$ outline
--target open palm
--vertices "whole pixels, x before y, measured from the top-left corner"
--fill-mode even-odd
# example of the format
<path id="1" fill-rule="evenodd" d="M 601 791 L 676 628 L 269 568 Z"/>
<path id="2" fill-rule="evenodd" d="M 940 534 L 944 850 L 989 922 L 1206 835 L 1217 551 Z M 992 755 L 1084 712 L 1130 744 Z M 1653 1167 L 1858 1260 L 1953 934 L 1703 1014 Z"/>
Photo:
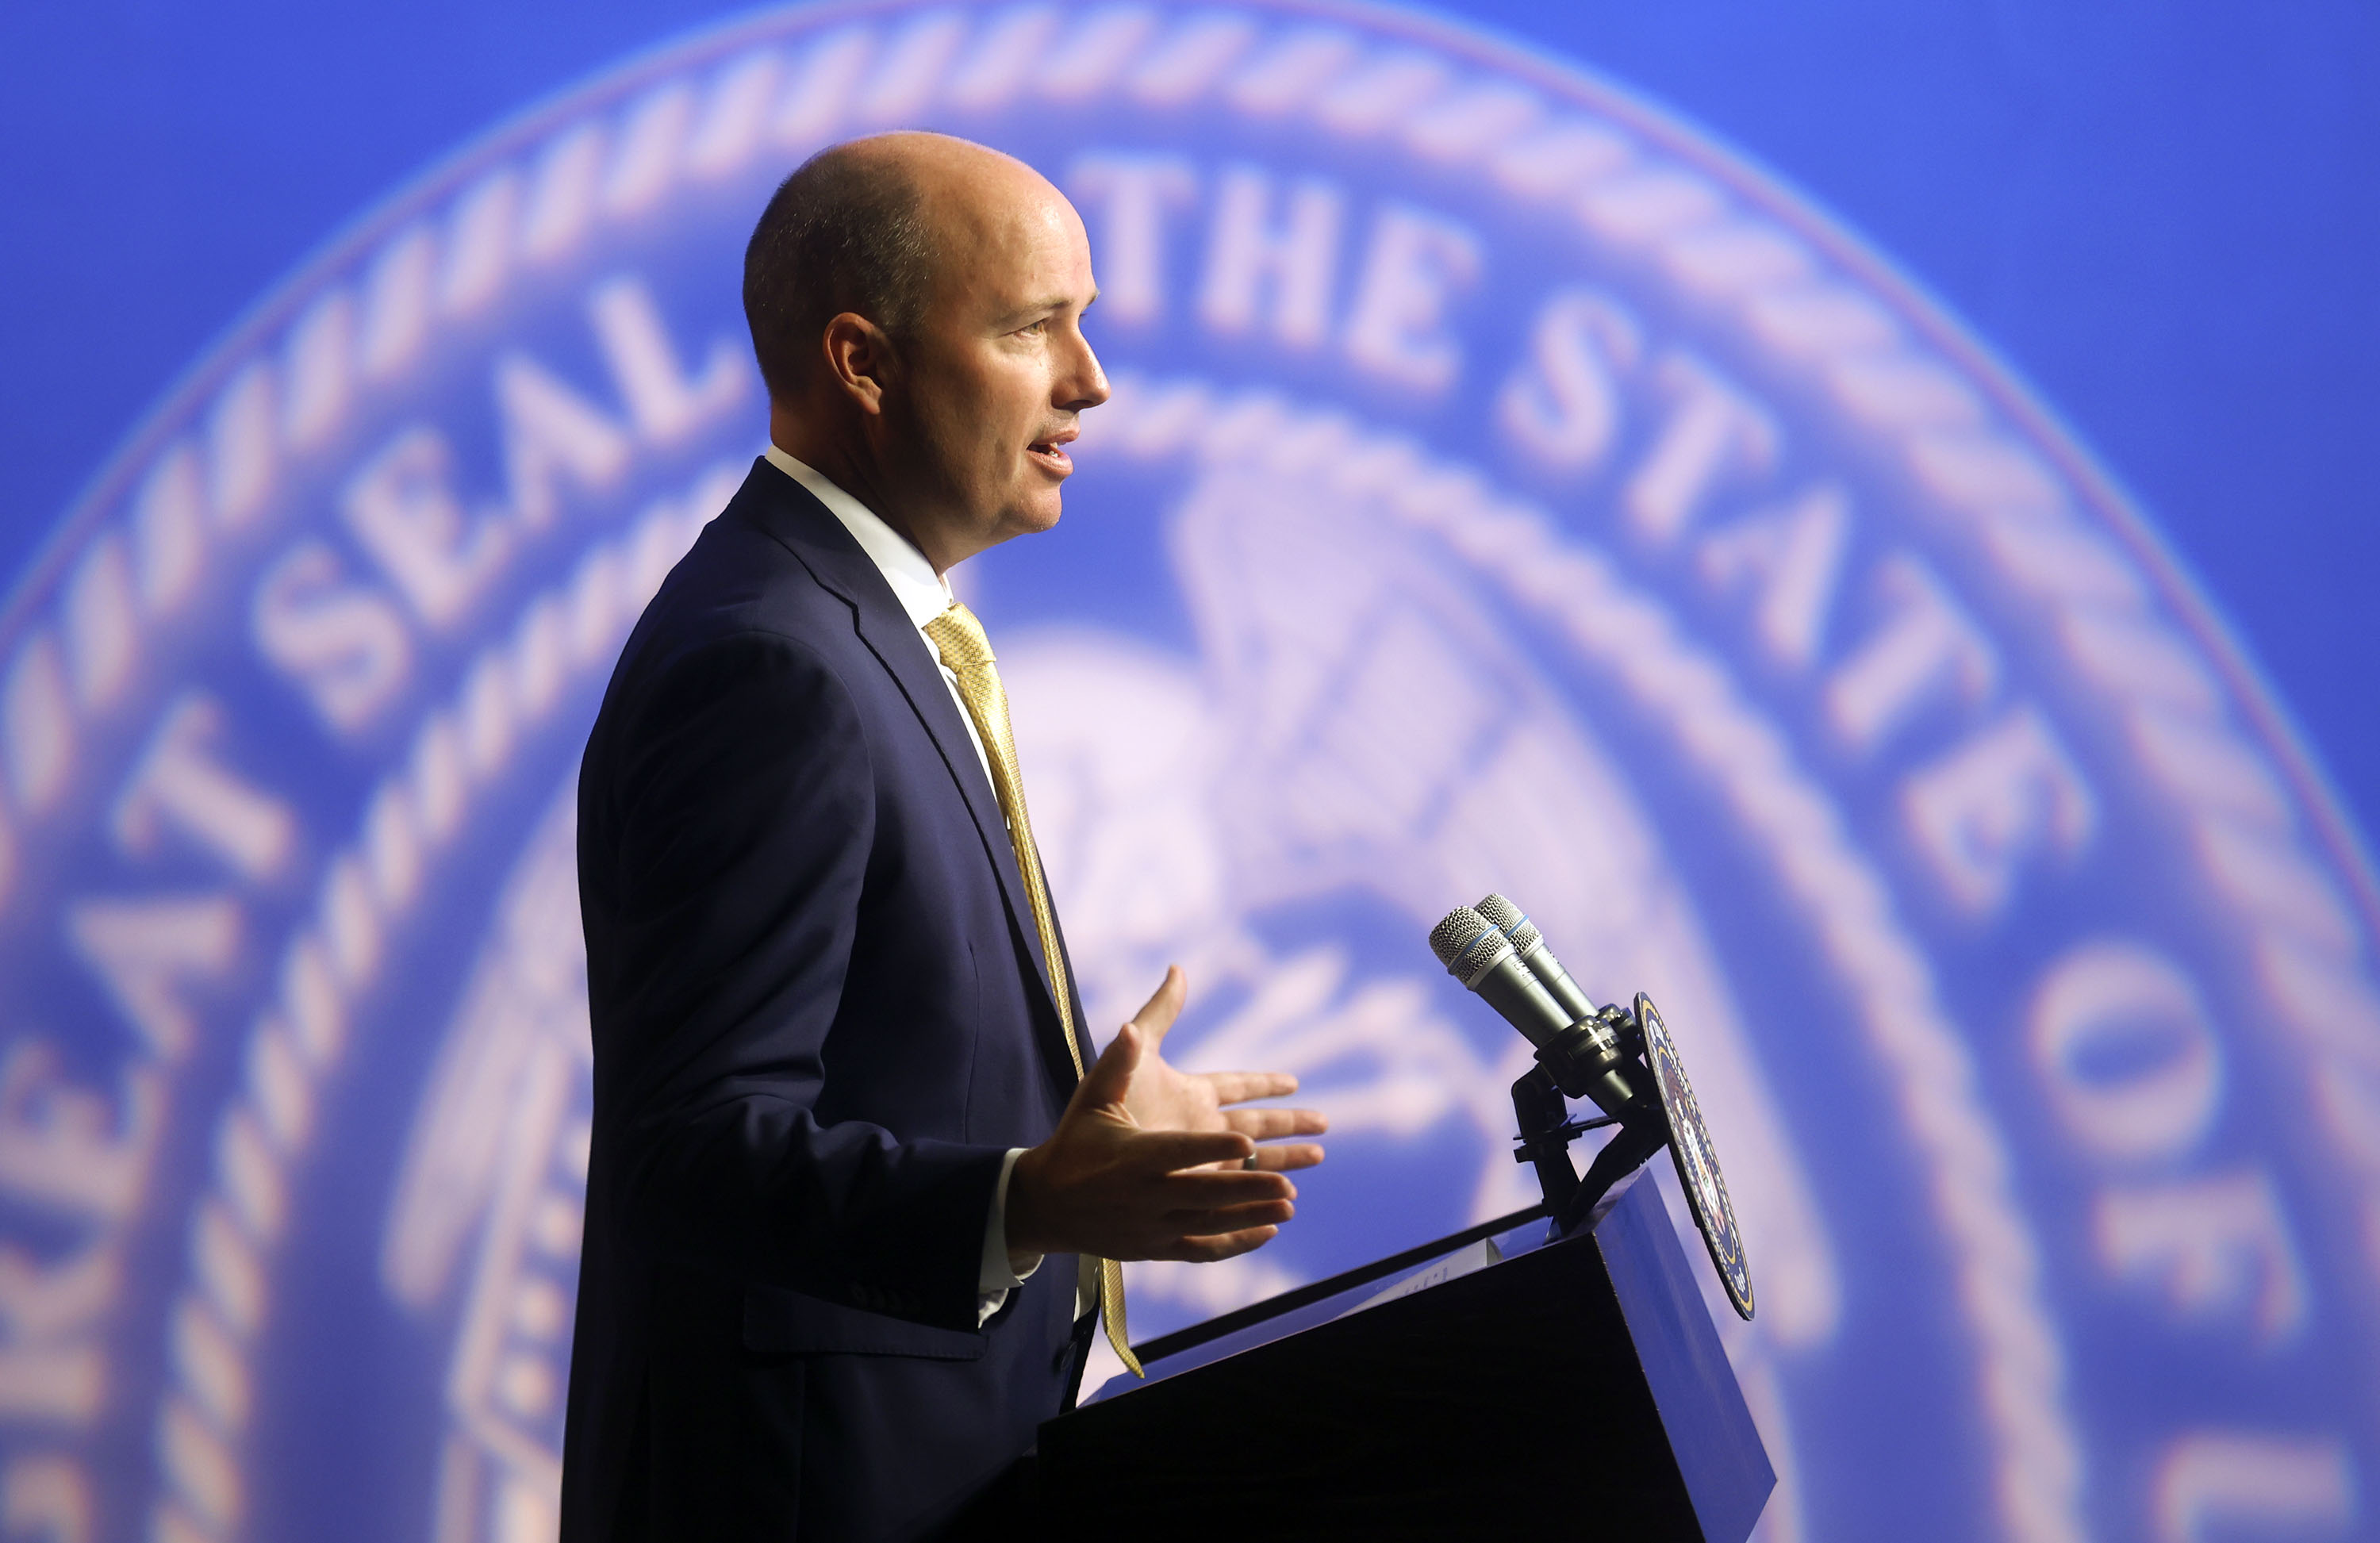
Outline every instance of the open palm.
<path id="1" fill-rule="evenodd" d="M 1157 1258 L 1212 1262 L 1261 1247 L 1294 1213 L 1295 1188 L 1285 1173 L 1319 1163 L 1323 1148 L 1311 1141 L 1264 1147 L 1257 1143 L 1282 1136 L 1321 1135 L 1328 1123 L 1314 1110 L 1240 1107 L 1248 1100 L 1293 1094 L 1298 1080 L 1287 1073 L 1186 1074 L 1165 1063 L 1158 1049 L 1186 998 L 1186 983 L 1179 967 L 1170 967 L 1164 983 L 1089 1067 L 1049 1140 L 1019 1154 L 1012 1170 L 1005 1221 L 1009 1248 L 1019 1257 L 1068 1251 L 1119 1260 Z"/>
<path id="2" fill-rule="evenodd" d="M 1185 1073 L 1172 1066 L 1161 1054 L 1162 1042 L 1186 1000 L 1186 980 L 1180 967 L 1170 966 L 1163 983 L 1129 1023 L 1144 1042 L 1123 1100 L 1123 1112 L 1137 1128 L 1147 1131 L 1233 1131 L 1260 1142 L 1283 1136 L 1319 1135 L 1327 1129 L 1327 1120 L 1317 1111 L 1276 1108 L 1256 1109 L 1235 1107 L 1250 1100 L 1288 1096 L 1298 1090 L 1297 1077 L 1286 1073 Z M 1259 1148 L 1255 1166 L 1275 1172 L 1309 1167 L 1322 1160 L 1319 1146 L 1302 1145 Z"/>

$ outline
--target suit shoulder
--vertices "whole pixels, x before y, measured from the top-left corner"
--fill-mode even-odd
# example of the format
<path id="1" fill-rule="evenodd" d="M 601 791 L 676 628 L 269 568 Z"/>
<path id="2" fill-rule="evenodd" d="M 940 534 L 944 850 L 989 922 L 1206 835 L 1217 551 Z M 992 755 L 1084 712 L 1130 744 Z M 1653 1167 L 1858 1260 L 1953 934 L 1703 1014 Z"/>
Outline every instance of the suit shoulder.
<path id="1" fill-rule="evenodd" d="M 807 679 L 808 687 L 848 698 L 844 687 L 863 662 L 852 603 L 823 585 L 803 558 L 751 516 L 755 489 L 749 482 L 723 512 L 707 524 L 645 606 L 618 656 L 598 718 L 596 743 L 625 719 L 643 718 L 656 697 L 733 689 L 739 675 L 751 671 L 747 686 L 762 691 Z"/>
<path id="2" fill-rule="evenodd" d="M 732 505 L 709 523 L 657 590 L 636 632 L 682 644 L 752 631 L 777 633 L 819 646 L 852 633 L 854 619 L 850 603 L 821 585 L 801 558 Z"/>
<path id="3" fill-rule="evenodd" d="M 736 765 L 803 765 L 813 777 L 828 766 L 865 767 L 870 759 L 865 714 L 851 687 L 851 659 L 821 646 L 808 629 L 772 625 L 749 603 L 689 608 L 683 615 L 650 609 L 619 662 L 596 717 L 581 763 L 582 825 L 589 818 L 590 798 L 600 808 L 671 769 L 707 768 L 713 778 L 726 778 Z"/>

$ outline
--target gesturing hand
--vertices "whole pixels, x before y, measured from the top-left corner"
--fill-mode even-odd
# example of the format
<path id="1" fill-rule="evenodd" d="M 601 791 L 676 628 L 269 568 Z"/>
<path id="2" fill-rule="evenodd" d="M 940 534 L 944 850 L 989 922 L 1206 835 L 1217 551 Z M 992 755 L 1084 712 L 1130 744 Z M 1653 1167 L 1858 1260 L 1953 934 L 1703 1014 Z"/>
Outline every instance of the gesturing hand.
<path id="1" fill-rule="evenodd" d="M 1294 1187 L 1283 1173 L 1320 1162 L 1323 1150 L 1313 1143 L 1257 1148 L 1258 1138 L 1322 1134 L 1328 1124 L 1317 1111 L 1230 1107 L 1296 1091 L 1296 1078 L 1279 1073 L 1184 1074 L 1156 1053 L 1187 996 L 1183 972 L 1171 966 L 1163 985 L 1112 1041 L 1079 1086 L 1050 1139 L 1020 1155 L 1011 1178 L 1006 1217 L 1008 1246 L 1019 1254 L 1072 1252 L 1123 1260 L 1154 1258 L 1212 1261 L 1245 1253 L 1269 1241 L 1293 1213 Z M 1257 1169 L 1241 1166 L 1255 1154 Z"/>
<path id="2" fill-rule="evenodd" d="M 1186 1000 L 1186 980 L 1179 966 L 1170 966 L 1163 983 L 1129 1024 L 1144 1040 L 1140 1059 L 1124 1094 L 1124 1107 L 1131 1119 L 1143 1130 L 1235 1131 L 1256 1140 L 1325 1133 L 1328 1122 L 1319 1112 L 1308 1110 L 1232 1108 L 1249 1100 L 1292 1095 L 1299 1088 L 1296 1076 L 1283 1073 L 1184 1074 L 1165 1062 L 1158 1051 Z M 1277 1172 L 1311 1167 L 1323 1160 L 1318 1144 L 1258 1148 L 1256 1154 L 1259 1169 Z"/>

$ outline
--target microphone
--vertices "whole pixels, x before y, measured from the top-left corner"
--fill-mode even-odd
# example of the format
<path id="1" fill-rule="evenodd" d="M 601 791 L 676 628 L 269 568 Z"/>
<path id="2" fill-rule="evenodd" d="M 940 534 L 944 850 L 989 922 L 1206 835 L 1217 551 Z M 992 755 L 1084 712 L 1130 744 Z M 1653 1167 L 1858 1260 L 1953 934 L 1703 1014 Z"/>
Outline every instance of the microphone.
<path id="1" fill-rule="evenodd" d="M 1537 1049 L 1537 1059 L 1562 1092 L 1572 1098 L 1586 1098 L 1616 1117 L 1647 1096 L 1633 1071 L 1629 1051 L 1591 1006 L 1574 1014 L 1557 1000 L 1509 937 L 1472 906 L 1459 906 L 1446 915 L 1429 934 L 1432 951 L 1451 975 L 1488 1003 Z M 1561 976 L 1571 992 L 1585 997 L 1565 972 Z M 1550 958 L 1538 937 L 1536 954 Z"/>
<path id="2" fill-rule="evenodd" d="M 1430 934 L 1430 947 L 1442 965 L 1468 989 L 1482 997 L 1532 1044 L 1542 1049 L 1576 1021 L 1576 1015 L 1565 1011 L 1521 958 L 1510 938 L 1488 922 L 1476 909 L 1460 905 L 1441 918 Z"/>
<path id="3" fill-rule="evenodd" d="M 1449 911 L 1429 933 L 1431 951 L 1451 974 L 1489 1004 L 1535 1046 L 1536 1067 L 1513 1083 L 1512 1091 L 1519 1132 L 1515 1160 L 1534 1165 L 1560 1236 L 1597 1221 L 1596 1208 L 1615 1184 L 1669 1144 L 1695 1220 L 1733 1307 L 1746 1320 L 1754 1315 L 1751 1284 L 1736 1224 L 1703 1120 L 1684 1083 L 1675 1047 L 1648 999 L 1639 992 L 1633 1008 L 1596 1008 L 1548 946 L 1539 930 L 1509 897 L 1491 892 L 1477 904 Z M 1584 1130 L 1616 1124 L 1583 1177 L 1573 1169 L 1568 1144 Z M 1581 1121 L 1569 1116 L 1564 1098 L 1591 1100 L 1606 1117 Z"/>
<path id="4" fill-rule="evenodd" d="M 1490 893 L 1474 909 L 1488 924 L 1509 936 L 1517 955 L 1573 1022 L 1595 1017 L 1598 1010 L 1545 943 L 1541 932 L 1518 906 L 1500 893 Z"/>

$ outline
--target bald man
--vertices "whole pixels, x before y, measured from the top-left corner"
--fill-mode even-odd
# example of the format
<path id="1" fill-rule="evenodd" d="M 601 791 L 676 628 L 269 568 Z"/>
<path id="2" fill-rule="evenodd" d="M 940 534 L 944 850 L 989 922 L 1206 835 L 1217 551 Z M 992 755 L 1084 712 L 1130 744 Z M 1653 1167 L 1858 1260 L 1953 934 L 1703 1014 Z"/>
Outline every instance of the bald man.
<path id="1" fill-rule="evenodd" d="M 1177 969 L 1099 1054 L 1088 1034 L 1039 862 L 991 647 L 944 577 L 977 552 L 1056 525 L 1079 417 L 1109 394 L 1080 322 L 1096 292 L 1082 221 L 1057 190 L 1025 164 L 961 140 L 901 133 L 834 147 L 802 165 L 775 193 L 747 247 L 743 299 L 771 399 L 771 450 L 658 591 L 624 649 L 585 754 L 579 787 L 578 860 L 595 1058 L 595 1120 L 565 1447 L 563 1537 L 575 1541 L 976 1537 L 995 1525 L 1038 1424 L 1071 1403 L 1094 1330 L 1125 1338 L 1115 1259 L 1220 1259 L 1263 1245 L 1293 1213 L 1291 1171 L 1318 1161 L 1320 1130 L 1315 1112 L 1244 1105 L 1295 1090 L 1286 1075 L 1184 1075 L 1158 1053 L 1186 990 Z"/>

